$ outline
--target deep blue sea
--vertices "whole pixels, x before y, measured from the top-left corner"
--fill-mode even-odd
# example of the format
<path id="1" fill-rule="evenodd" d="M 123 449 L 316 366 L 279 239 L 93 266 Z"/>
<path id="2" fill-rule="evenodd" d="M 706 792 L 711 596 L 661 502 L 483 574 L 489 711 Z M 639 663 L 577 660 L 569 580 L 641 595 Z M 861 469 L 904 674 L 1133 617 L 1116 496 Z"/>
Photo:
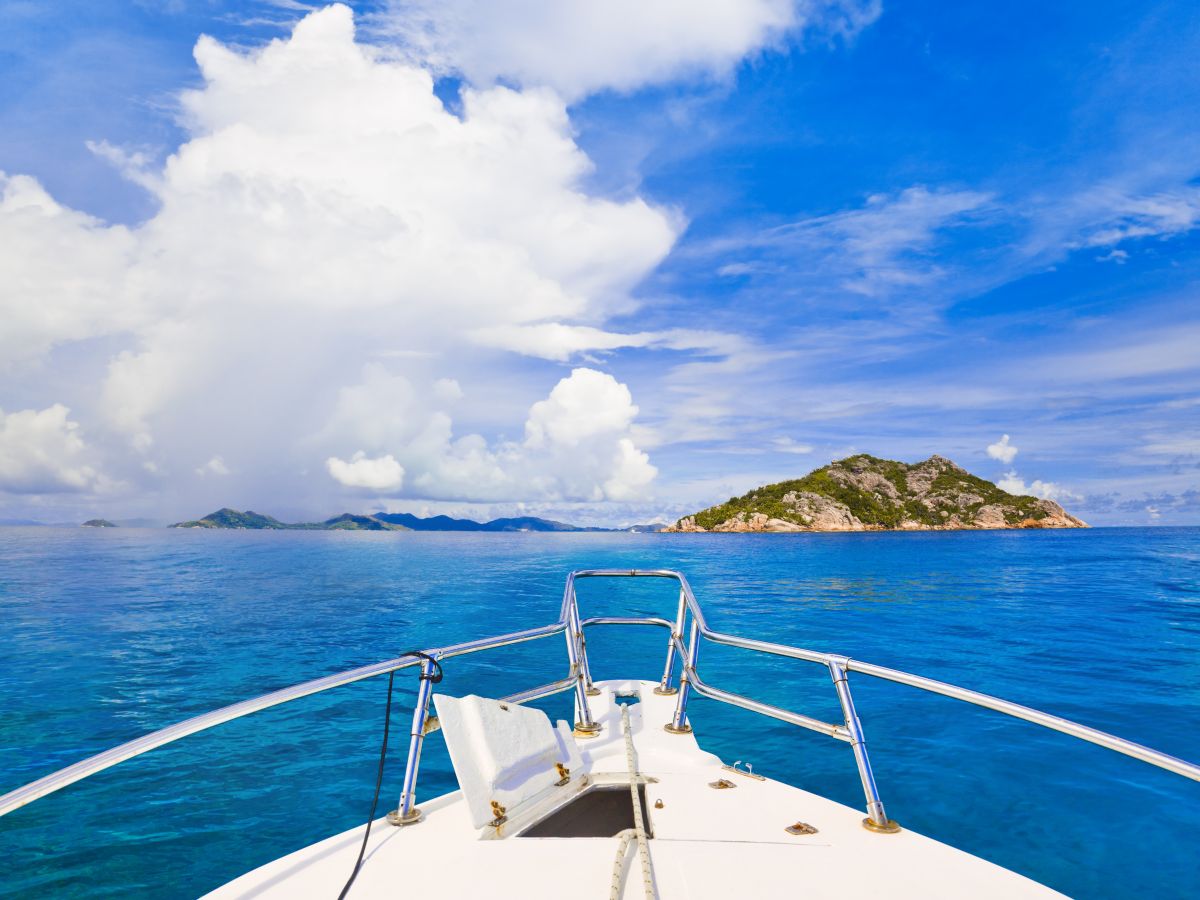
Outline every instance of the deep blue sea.
<path id="1" fill-rule="evenodd" d="M 4 528 L 0 530 L 0 792 L 174 721 L 282 686 L 430 646 L 548 623 L 557 617 L 565 574 L 576 567 L 679 568 L 689 577 L 714 629 L 836 652 L 990 692 L 1115 733 L 1190 760 L 1200 760 L 1200 529 L 1099 529 L 1086 531 L 817 535 L 697 535 L 338 533 Z M 373 787 L 387 679 L 373 679 L 229 723 L 121 765 L 0 819 L 0 892 L 27 897 L 194 897 L 255 866 L 365 820 Z M 1053 732 L 913 689 L 851 676 L 879 784 L 891 818 L 1079 897 L 1200 896 L 1200 785 Z M 862 797 L 850 749 L 825 737 L 696 697 L 690 711 L 701 745 L 728 760 L 751 760 L 756 770 L 861 808 Z M 813 664 L 706 646 L 700 668 L 709 683 L 833 721 L 839 713 L 828 674 Z M 498 696 L 560 677 L 566 670 L 564 642 L 556 638 L 447 662 L 443 692 Z M 658 628 L 591 629 L 588 649 L 594 676 L 659 678 L 666 636 Z M 676 597 L 669 582 L 581 582 L 581 612 L 672 616 Z M 411 669 L 399 678 L 395 735 L 380 810 L 395 807 L 415 679 Z M 436 735 L 426 744 L 418 795 L 433 796 L 456 786 L 443 743 Z M 542 703 L 553 718 L 570 716 L 569 694 Z"/>

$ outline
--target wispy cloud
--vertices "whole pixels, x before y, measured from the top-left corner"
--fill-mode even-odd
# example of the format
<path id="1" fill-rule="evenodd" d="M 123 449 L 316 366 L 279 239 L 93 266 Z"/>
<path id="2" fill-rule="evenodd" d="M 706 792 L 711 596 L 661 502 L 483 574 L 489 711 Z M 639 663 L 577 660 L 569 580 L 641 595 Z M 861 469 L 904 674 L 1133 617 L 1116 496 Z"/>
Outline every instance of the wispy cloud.
<path id="1" fill-rule="evenodd" d="M 1080 202 L 1095 206 L 1101 213 L 1102 221 L 1087 228 L 1079 242 L 1082 247 L 1111 247 L 1125 241 L 1146 238 L 1170 238 L 1187 232 L 1200 225 L 1200 188 L 1185 186 L 1172 191 L 1141 197 L 1122 196 L 1111 191 L 1102 191 L 1084 196 Z"/>
<path id="2" fill-rule="evenodd" d="M 739 233 L 705 242 L 689 252 L 718 260 L 718 273 L 724 275 L 773 274 L 786 271 L 789 278 L 799 278 L 799 285 L 824 294 L 832 290 L 870 298 L 883 298 L 898 290 L 926 287 L 946 277 L 950 268 L 939 260 L 935 252 L 950 231 L 987 222 L 991 198 L 987 193 L 965 190 L 932 189 L 919 184 L 892 195 L 878 194 L 868 197 L 861 207 L 803 219 L 755 231 Z"/>
<path id="3" fill-rule="evenodd" d="M 1164 513 L 1191 513 L 1200 512 L 1200 489 L 1191 489 L 1176 493 L 1163 493 L 1155 495 L 1147 495 L 1139 499 L 1130 499 L 1119 504 L 1119 508 L 1128 512 L 1146 512 L 1156 519 L 1161 518 Z"/>
<path id="4" fill-rule="evenodd" d="M 1154 455 L 1181 458 L 1200 457 L 1200 434 L 1190 433 L 1183 433 L 1169 436 L 1163 435 L 1151 440 L 1140 448 L 1142 452 Z"/>
<path id="5" fill-rule="evenodd" d="M 808 455 L 813 452 L 814 448 L 811 444 L 801 443 L 789 437 L 777 437 L 772 440 L 770 446 L 775 452 L 779 452 L 798 455 Z"/>

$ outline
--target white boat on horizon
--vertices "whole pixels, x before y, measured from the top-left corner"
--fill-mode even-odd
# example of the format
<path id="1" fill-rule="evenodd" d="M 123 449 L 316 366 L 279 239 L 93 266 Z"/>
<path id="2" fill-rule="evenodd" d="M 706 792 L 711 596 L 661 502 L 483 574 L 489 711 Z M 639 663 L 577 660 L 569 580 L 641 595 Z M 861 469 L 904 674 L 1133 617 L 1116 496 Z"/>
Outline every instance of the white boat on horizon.
<path id="1" fill-rule="evenodd" d="M 568 575 L 559 619 L 550 625 L 422 651 L 297 685 L 187 720 L 89 758 L 0 797 L 0 817 L 97 772 L 168 743 L 245 715 L 352 682 L 420 667 L 404 778 L 396 810 L 275 860 L 210 892 L 211 899 L 432 896 L 668 898 L 785 897 L 993 898 L 1062 896 L 1045 885 L 901 826 L 888 817 L 875 780 L 850 685 L 851 673 L 891 681 L 977 705 L 1088 741 L 1200 782 L 1200 766 L 1086 726 L 978 692 L 846 657 L 713 632 L 682 573 L 664 570 L 585 570 Z M 686 713 L 692 693 L 820 733 L 849 745 L 862 783 L 865 813 L 701 750 Z M 820 665 L 828 669 L 844 720 L 833 724 L 707 685 L 697 671 L 704 641 Z M 564 633 L 569 667 L 565 678 L 503 698 L 435 694 L 443 662 L 452 658 Z M 661 681 L 591 680 L 584 630 L 602 626 L 659 626 L 669 632 Z M 605 577 L 673 578 L 680 588 L 675 618 L 609 616 L 581 618 L 575 587 L 578 579 Z M 415 802 L 424 738 L 437 730 L 445 738 L 460 789 L 422 802 Z M 569 691 L 575 695 L 575 721 L 553 724 L 544 712 L 521 704 Z M 389 734 L 385 725 L 376 794 L 378 801 Z"/>

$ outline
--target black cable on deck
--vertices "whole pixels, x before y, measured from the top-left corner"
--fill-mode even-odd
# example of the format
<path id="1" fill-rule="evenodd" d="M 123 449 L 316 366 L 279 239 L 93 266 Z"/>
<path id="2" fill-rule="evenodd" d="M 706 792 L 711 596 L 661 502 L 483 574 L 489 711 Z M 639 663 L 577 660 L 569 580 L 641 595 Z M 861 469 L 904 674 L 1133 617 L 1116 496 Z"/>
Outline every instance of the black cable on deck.
<path id="1" fill-rule="evenodd" d="M 390 714 L 392 705 L 395 669 L 389 675 L 384 724 L 376 783 L 372 802 L 366 825 L 363 840 L 352 873 L 338 896 L 338 900 L 344 900 L 361 869 L 377 807 L 384 771 L 390 727 Z M 441 664 L 431 656 L 421 651 L 408 651 L 398 656 L 416 656 L 431 661 L 437 668 L 437 674 L 428 678 L 435 683 L 440 682 L 443 674 Z M 421 674 L 422 680 L 427 676 Z"/>

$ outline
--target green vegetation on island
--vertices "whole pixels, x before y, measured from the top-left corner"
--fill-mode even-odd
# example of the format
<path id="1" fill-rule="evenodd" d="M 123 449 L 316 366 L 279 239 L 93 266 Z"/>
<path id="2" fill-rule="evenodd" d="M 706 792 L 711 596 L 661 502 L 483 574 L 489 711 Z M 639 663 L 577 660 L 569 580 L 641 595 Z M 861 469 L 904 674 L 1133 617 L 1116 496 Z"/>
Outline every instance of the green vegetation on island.
<path id="1" fill-rule="evenodd" d="M 755 531 L 945 530 L 981 528 L 1087 527 L 1051 500 L 1010 494 L 938 455 L 913 465 L 861 454 L 831 463 L 798 479 L 767 485 L 679 520 L 671 531 Z"/>
<path id="2" fill-rule="evenodd" d="M 82 523 L 82 527 L 113 528 L 118 527 L 116 523 L 102 518 L 94 518 Z"/>

